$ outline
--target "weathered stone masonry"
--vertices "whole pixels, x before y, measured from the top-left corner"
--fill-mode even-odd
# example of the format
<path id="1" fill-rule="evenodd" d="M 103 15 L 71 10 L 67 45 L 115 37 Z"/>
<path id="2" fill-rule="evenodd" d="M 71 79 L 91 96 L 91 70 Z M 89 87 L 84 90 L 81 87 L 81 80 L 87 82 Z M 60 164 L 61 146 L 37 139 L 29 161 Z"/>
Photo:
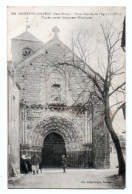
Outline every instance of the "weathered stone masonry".
<path id="1" fill-rule="evenodd" d="M 19 134 L 19 138 L 21 149 L 20 148 L 21 155 L 24 154 L 33 155 L 36 151 L 42 158 L 42 151 L 45 139 L 50 134 L 55 133 L 60 135 L 64 141 L 65 144 L 66 154 L 68 161 L 68 166 L 71 167 L 103 168 L 109 168 L 109 135 L 102 118 L 93 118 L 97 114 L 95 109 L 92 114 L 90 110 L 83 110 L 80 105 L 86 97 L 85 94 L 82 98 L 78 99 L 78 103 L 74 107 L 73 105 L 77 99 L 79 94 L 81 91 L 79 85 L 83 86 L 83 85 L 87 80 L 86 76 L 77 71 L 73 68 L 67 66 L 59 67 L 55 64 L 61 63 L 72 62 L 72 53 L 70 49 L 60 41 L 58 37 L 56 36 L 42 47 L 41 41 L 40 43 L 28 32 L 26 32 L 13 40 L 13 60 L 18 62 L 14 66 L 15 81 L 21 86 L 20 97 L 20 106 L 19 117 L 20 121 Z M 26 44 L 26 52 L 27 56 L 23 58 L 20 53 L 19 46 L 23 52 Z M 79 64 L 83 66 L 83 62 L 76 55 L 74 60 Z M 89 91 L 93 91 L 93 83 L 88 82 Z M 31 54 L 29 50 L 33 51 Z M 33 46 L 36 44 L 36 48 Z"/>
<path id="2" fill-rule="evenodd" d="M 20 87 L 14 81 L 13 76 L 9 70 L 8 72 L 8 176 L 12 176 L 14 175 L 13 168 L 15 168 L 16 172 L 19 173 L 20 173 L 20 150 L 19 133 L 19 93 Z"/>

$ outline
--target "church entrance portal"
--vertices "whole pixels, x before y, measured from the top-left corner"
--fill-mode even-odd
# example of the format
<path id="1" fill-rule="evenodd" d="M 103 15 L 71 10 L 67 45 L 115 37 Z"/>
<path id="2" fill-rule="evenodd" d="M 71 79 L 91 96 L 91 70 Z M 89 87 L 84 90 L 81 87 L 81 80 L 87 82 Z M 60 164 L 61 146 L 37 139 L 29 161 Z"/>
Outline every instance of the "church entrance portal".
<path id="1" fill-rule="evenodd" d="M 63 139 L 59 134 L 55 133 L 50 133 L 52 134 L 47 135 L 44 141 L 42 153 L 42 166 L 45 167 L 61 167 L 61 161 L 62 155 L 66 155 L 65 143 Z"/>

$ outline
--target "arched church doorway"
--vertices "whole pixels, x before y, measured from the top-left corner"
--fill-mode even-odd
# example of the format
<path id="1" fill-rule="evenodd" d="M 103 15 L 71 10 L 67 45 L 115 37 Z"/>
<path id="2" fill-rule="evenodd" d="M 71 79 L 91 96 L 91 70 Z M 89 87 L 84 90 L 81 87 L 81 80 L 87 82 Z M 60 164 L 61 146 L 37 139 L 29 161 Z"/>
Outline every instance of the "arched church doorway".
<path id="1" fill-rule="evenodd" d="M 45 167 L 61 167 L 61 161 L 62 155 L 66 155 L 65 143 L 63 139 L 60 134 L 54 133 L 50 133 L 49 136 L 48 134 L 44 140 L 43 148 L 42 153 L 42 166 Z"/>

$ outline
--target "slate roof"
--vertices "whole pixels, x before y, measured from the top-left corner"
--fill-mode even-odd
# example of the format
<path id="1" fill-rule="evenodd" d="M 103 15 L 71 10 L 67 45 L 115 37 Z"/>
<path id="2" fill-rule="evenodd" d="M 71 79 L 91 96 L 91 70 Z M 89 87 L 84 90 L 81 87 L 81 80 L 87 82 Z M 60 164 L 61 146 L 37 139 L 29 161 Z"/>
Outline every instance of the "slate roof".
<path id="1" fill-rule="evenodd" d="M 27 31 L 25 31 L 25 32 L 19 35 L 12 39 L 23 40 L 31 41 L 36 42 L 42 42 L 30 33 Z"/>

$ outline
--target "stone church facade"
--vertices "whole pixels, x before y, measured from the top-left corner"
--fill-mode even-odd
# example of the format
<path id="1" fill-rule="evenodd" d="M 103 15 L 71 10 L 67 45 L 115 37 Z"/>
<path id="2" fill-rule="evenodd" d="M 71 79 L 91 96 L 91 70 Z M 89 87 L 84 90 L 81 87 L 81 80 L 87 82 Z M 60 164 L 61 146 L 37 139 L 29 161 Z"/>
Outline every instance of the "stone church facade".
<path id="1" fill-rule="evenodd" d="M 54 37 L 48 43 L 44 44 L 27 31 L 20 35 L 12 39 L 12 46 L 11 50 L 12 54 L 12 60 L 11 69 L 13 72 L 14 78 L 14 82 L 20 86 L 19 97 L 19 140 L 18 138 L 20 153 L 20 158 L 23 154 L 31 156 L 36 152 L 41 158 L 42 166 L 45 167 L 61 167 L 61 157 L 64 153 L 67 158 L 67 166 L 70 167 L 97 168 L 109 168 L 110 165 L 109 160 L 110 153 L 109 142 L 109 135 L 102 117 L 97 116 L 99 110 L 102 111 L 102 106 L 100 103 L 96 108 L 89 110 L 81 105 L 86 97 L 85 94 L 79 98 L 79 95 L 83 86 L 87 83 L 89 91 L 93 91 L 94 85 L 89 81 L 87 77 L 75 69 L 75 67 L 64 65 L 73 61 L 73 52 L 59 39 L 58 34 L 59 29 L 53 28 Z M 74 55 L 74 61 L 83 67 L 84 63 L 78 56 Z M 65 64 L 62 66 L 57 64 Z"/>

